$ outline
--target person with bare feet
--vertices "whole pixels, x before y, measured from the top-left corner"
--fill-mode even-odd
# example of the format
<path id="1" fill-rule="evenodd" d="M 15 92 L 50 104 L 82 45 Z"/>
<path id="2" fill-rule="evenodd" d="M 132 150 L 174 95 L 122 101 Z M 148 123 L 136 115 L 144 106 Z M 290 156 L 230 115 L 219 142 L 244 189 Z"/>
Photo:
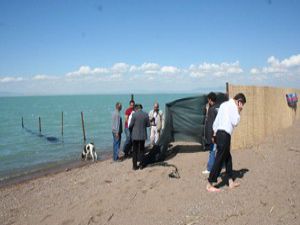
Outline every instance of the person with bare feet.
<path id="1" fill-rule="evenodd" d="M 234 127 L 237 126 L 240 120 L 240 114 L 246 101 L 246 96 L 242 93 L 238 93 L 234 98 L 222 103 L 220 107 L 216 118 L 213 124 L 214 137 L 214 141 L 217 146 L 217 152 L 215 161 L 211 171 L 208 178 L 208 183 L 206 188 L 208 192 L 220 192 L 221 190 L 213 185 L 213 184 L 217 182 L 217 179 L 221 172 L 223 163 L 225 163 L 226 171 L 229 181 L 229 188 L 234 188 L 239 186 L 239 183 L 233 181 L 232 174 L 232 159 L 230 151 L 231 136 L 233 132 Z"/>

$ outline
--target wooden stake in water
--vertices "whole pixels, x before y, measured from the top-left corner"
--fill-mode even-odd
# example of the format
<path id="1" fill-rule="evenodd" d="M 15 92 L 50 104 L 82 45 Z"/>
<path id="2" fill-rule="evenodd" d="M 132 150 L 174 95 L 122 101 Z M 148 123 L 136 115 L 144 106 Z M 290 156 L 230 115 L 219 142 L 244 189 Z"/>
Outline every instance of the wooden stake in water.
<path id="1" fill-rule="evenodd" d="M 82 128 L 83 130 L 83 137 L 85 143 L 86 140 L 85 130 L 84 123 L 83 112 L 81 112 Z"/>
<path id="2" fill-rule="evenodd" d="M 23 116 L 22 119 L 22 128 L 24 128 Z"/>
<path id="3" fill-rule="evenodd" d="M 131 95 L 131 99 L 133 102 L 134 98 L 134 95 L 132 93 Z"/>
<path id="4" fill-rule="evenodd" d="M 63 111 L 61 115 L 62 116 L 62 120 L 61 125 L 62 126 L 61 129 L 61 135 L 63 136 L 64 131 L 63 130 L 64 120 Z"/>
<path id="5" fill-rule="evenodd" d="M 39 116 L 39 131 L 41 134 L 41 118 Z"/>

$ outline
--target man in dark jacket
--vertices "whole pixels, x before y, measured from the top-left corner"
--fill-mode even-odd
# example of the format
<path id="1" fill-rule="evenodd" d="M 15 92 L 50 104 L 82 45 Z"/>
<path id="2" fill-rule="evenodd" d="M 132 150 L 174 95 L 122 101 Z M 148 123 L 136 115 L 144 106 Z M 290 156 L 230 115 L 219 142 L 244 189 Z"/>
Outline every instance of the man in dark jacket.
<path id="1" fill-rule="evenodd" d="M 136 170 L 138 169 L 137 161 L 139 160 L 141 163 L 143 160 L 145 145 L 145 141 L 147 138 L 147 129 L 150 125 L 149 117 L 148 114 L 142 111 L 142 105 L 138 104 L 136 106 L 136 110 L 137 110 L 132 116 L 129 126 L 129 130 L 131 130 L 131 136 L 133 143 L 133 154 L 132 159 L 133 165 L 133 169 Z M 139 165 L 141 168 L 142 169 L 142 165 Z"/>
<path id="2" fill-rule="evenodd" d="M 214 144 L 212 140 L 213 134 L 213 123 L 217 115 L 218 111 L 218 107 L 216 104 L 217 97 L 215 93 L 214 92 L 210 92 L 207 97 L 208 101 L 207 105 L 208 107 L 206 112 L 205 129 L 206 149 L 210 150 L 209 151 L 209 157 L 206 170 L 202 171 L 203 174 L 209 174 L 213 166 L 215 160 L 216 154 L 216 144 Z"/>

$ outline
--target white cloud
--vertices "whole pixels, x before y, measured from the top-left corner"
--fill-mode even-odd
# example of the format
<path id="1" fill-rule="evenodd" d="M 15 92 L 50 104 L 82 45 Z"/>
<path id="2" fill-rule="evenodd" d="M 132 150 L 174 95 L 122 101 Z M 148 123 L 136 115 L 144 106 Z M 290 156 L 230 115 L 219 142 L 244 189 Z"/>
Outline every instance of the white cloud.
<path id="1" fill-rule="evenodd" d="M 251 74 L 259 74 L 260 73 L 259 69 L 255 68 L 252 68 L 250 71 Z"/>
<path id="2" fill-rule="evenodd" d="M 149 71 L 159 71 L 160 69 L 160 65 L 155 63 L 144 63 L 140 66 L 140 70 L 146 73 Z"/>
<path id="3" fill-rule="evenodd" d="M 33 77 L 32 80 L 51 80 L 58 79 L 58 77 L 45 75 L 37 75 Z"/>
<path id="4" fill-rule="evenodd" d="M 108 74 L 109 72 L 110 71 L 106 68 L 95 68 L 92 72 L 92 74 L 97 74 L 95 75 L 100 74 Z"/>
<path id="5" fill-rule="evenodd" d="M 120 74 L 127 73 L 130 67 L 128 64 L 124 63 L 115 63 L 112 67 L 111 69 L 112 73 L 116 74 Z"/>
<path id="6" fill-rule="evenodd" d="M 123 62 L 119 62 L 107 67 L 91 67 L 87 65 L 80 66 L 77 70 L 66 73 L 64 76 L 52 76 L 41 74 L 29 77 L 7 76 L 0 76 L 1 91 L 9 91 L 12 89 L 17 89 L 26 93 L 31 90 L 41 93 L 84 93 L 84 87 L 93 86 L 93 91 L 106 92 L 108 93 L 114 90 L 126 92 L 132 90 L 146 91 L 185 90 L 199 90 L 203 87 L 207 87 L 222 86 L 226 82 L 238 84 L 250 84 L 254 85 L 258 84 L 271 85 L 284 85 L 289 86 L 292 84 L 295 86 L 300 85 L 300 55 L 293 55 L 293 56 L 280 60 L 274 56 L 269 57 L 266 61 L 266 67 L 252 67 L 249 72 L 253 76 L 247 76 L 241 67 L 239 61 L 233 62 L 225 62 L 221 63 L 205 62 L 198 64 L 194 64 L 184 67 L 178 67 L 175 65 L 162 65 L 151 62 L 147 62 L 136 65 L 131 65 Z M 194 79 L 201 79 L 201 83 Z"/>
<path id="7" fill-rule="evenodd" d="M 120 80 L 122 78 L 122 74 L 117 73 L 113 74 L 110 78 L 116 80 Z"/>
<path id="8" fill-rule="evenodd" d="M 2 77 L 4 78 L 0 78 L 0 82 L 3 83 L 15 82 L 19 82 L 24 80 L 24 78 L 20 77 Z"/>
<path id="9" fill-rule="evenodd" d="M 287 67 L 289 67 L 300 66 L 300 54 L 296 55 L 294 55 L 287 59 L 284 59 L 281 63 Z"/>
<path id="10" fill-rule="evenodd" d="M 187 75 L 198 78 L 206 76 L 214 76 L 221 77 L 226 75 L 239 74 L 243 72 L 240 66 L 238 61 L 231 63 L 224 62 L 219 64 L 211 63 L 204 63 L 197 65 L 191 65 L 187 68 L 181 68 L 171 65 L 160 65 L 156 63 L 148 62 L 138 65 L 130 65 L 126 63 L 122 62 L 116 63 L 109 67 L 105 68 L 101 67 L 92 69 L 88 66 L 81 66 L 79 70 L 68 73 L 65 75 L 69 78 L 73 78 L 71 80 L 79 78 L 81 79 L 85 77 L 85 79 L 94 79 L 97 81 L 102 81 L 119 80 L 123 79 L 123 75 L 126 75 L 126 79 L 131 81 L 144 79 L 161 81 L 164 80 L 169 80 L 171 75 L 175 79 L 189 79 Z M 92 75 L 97 75 L 101 74 L 101 77 L 97 77 L 92 78 L 91 74 Z"/>
<path id="11" fill-rule="evenodd" d="M 144 63 L 140 65 L 131 65 L 121 62 L 112 65 L 112 67 L 104 68 L 103 67 L 95 68 L 94 69 L 88 66 L 81 66 L 77 71 L 73 71 L 66 74 L 66 77 L 71 79 L 82 78 L 86 78 L 90 77 L 94 75 L 102 75 L 102 77 L 96 80 L 105 80 L 114 79 L 118 78 L 119 80 L 124 74 L 128 75 L 130 80 L 138 78 L 143 78 L 141 77 L 149 78 L 149 76 L 160 75 L 172 75 L 181 73 L 182 71 L 178 68 L 174 66 L 161 66 L 156 63 Z M 104 74 L 107 77 L 103 77 Z"/>
<path id="12" fill-rule="evenodd" d="M 134 65 L 132 65 L 131 67 L 130 65 L 129 72 L 133 73 L 138 71 L 138 67 Z"/>
<path id="13" fill-rule="evenodd" d="M 130 67 L 129 72 L 132 73 L 149 74 L 158 74 L 160 71 L 161 66 L 159 64 L 153 63 L 143 63 L 143 64 L 139 66 L 133 65 Z"/>
<path id="14" fill-rule="evenodd" d="M 238 74 L 242 73 L 243 71 L 241 67 L 240 66 L 238 61 L 237 61 L 233 63 L 228 63 L 224 62 L 220 64 L 216 64 L 212 63 L 213 64 L 206 63 L 206 62 L 197 66 L 192 64 L 189 68 L 189 70 L 190 76 L 195 77 L 203 77 L 207 75 L 211 76 L 211 75 L 219 77 L 227 75 Z"/>
<path id="15" fill-rule="evenodd" d="M 264 75 L 268 74 L 273 75 L 277 77 L 280 76 L 296 74 L 299 74 L 300 70 L 300 54 L 296 55 L 294 55 L 288 58 L 281 61 L 275 57 L 273 56 L 269 57 L 267 60 L 268 66 L 260 68 L 252 68 L 250 71 L 251 74 L 255 75 L 259 74 Z"/>
<path id="16" fill-rule="evenodd" d="M 176 68 L 178 67 L 170 66 L 165 66 L 161 68 L 161 72 L 164 74 L 176 74 L 180 73 L 180 69 Z"/>
<path id="17" fill-rule="evenodd" d="M 80 77 L 84 76 L 95 75 L 108 74 L 109 72 L 110 71 L 106 68 L 98 68 L 92 69 L 88 66 L 81 66 L 79 69 L 79 70 L 67 73 L 66 76 L 69 77 Z"/>

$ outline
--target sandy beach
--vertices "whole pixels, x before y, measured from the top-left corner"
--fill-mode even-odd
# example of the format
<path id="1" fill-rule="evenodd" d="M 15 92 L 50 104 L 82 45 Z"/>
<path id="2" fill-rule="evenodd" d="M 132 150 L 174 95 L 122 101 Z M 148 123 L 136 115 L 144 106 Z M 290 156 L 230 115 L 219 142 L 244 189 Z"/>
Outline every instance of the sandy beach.
<path id="1" fill-rule="evenodd" d="M 178 154 L 166 162 L 176 165 L 180 175 L 179 179 L 169 177 L 174 167 L 158 166 L 148 167 L 142 170 L 133 171 L 131 160 L 115 163 L 110 160 L 104 161 L 42 177 L 21 183 L 0 188 L 0 224 L 6 225 L 17 224 L 23 225 L 44 224 L 54 224 L 63 225 L 74 224 L 78 225 L 97 224 L 126 224 L 130 225 L 139 224 L 149 225 L 198 224 L 232 224 L 236 225 L 247 224 L 300 224 L 300 144 L 299 140 L 300 128 L 300 121 L 297 121 L 294 126 L 266 139 L 263 143 L 248 149 L 241 149 L 232 152 L 235 176 L 241 186 L 232 190 L 228 188 L 224 174 L 220 177 L 222 191 L 221 193 L 208 193 L 205 188 L 208 178 L 200 172 L 205 169 L 208 153 L 195 151 L 198 146 L 177 146 Z"/>

